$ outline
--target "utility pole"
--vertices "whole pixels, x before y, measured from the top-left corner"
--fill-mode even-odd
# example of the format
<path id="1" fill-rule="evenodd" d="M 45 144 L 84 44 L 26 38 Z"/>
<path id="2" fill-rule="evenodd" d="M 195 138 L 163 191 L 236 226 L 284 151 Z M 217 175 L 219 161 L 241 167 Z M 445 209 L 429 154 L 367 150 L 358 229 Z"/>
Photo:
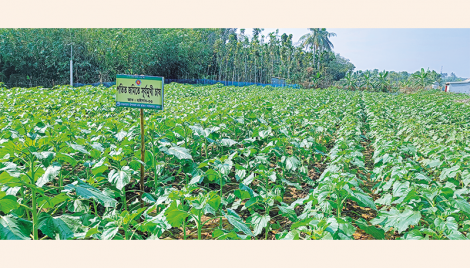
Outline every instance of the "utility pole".
<path id="1" fill-rule="evenodd" d="M 439 87 L 441 87 L 442 77 L 442 72 L 443 66 L 441 66 L 440 76 L 439 83 Z"/>

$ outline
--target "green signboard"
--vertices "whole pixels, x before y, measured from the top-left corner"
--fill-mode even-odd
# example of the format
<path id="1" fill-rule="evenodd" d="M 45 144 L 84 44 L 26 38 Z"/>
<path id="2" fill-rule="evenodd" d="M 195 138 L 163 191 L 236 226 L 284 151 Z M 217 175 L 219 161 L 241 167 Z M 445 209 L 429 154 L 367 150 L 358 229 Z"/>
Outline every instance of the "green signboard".
<path id="1" fill-rule="evenodd" d="M 121 107 L 141 108 L 163 110 L 164 104 L 164 78 L 162 77 L 137 75 L 126 75 L 120 74 L 116 76 L 117 95 L 116 93 L 116 106 Z"/>

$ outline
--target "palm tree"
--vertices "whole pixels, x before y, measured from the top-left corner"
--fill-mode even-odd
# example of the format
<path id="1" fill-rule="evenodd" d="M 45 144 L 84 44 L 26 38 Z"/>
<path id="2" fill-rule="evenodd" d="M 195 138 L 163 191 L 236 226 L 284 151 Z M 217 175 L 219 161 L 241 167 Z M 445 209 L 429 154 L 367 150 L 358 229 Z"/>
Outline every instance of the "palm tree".
<path id="1" fill-rule="evenodd" d="M 331 51 L 334 47 L 332 43 L 329 38 L 337 35 L 334 33 L 330 33 L 324 28 L 308 28 L 311 32 L 306 34 L 302 36 L 299 40 L 302 46 L 313 51 L 314 56 L 320 51 Z"/>
<path id="2" fill-rule="evenodd" d="M 305 50 L 313 50 L 315 54 L 315 49 L 318 47 L 319 43 L 319 32 L 320 28 L 308 28 L 311 32 L 304 35 L 299 39 L 299 42 L 301 42 L 301 45 L 307 49 Z"/>
<path id="3" fill-rule="evenodd" d="M 322 28 L 320 32 L 320 41 L 321 39 L 320 51 L 331 51 L 334 47 L 332 43 L 329 39 L 330 37 L 334 37 L 337 35 L 334 33 L 330 33 L 324 28 Z"/>

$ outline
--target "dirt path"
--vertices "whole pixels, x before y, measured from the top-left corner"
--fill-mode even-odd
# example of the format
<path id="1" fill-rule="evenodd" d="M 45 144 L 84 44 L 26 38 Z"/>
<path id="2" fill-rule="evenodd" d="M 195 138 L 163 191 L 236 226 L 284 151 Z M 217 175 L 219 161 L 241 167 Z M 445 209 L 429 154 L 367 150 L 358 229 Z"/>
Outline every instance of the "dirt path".
<path id="1" fill-rule="evenodd" d="M 369 130 L 369 126 L 367 122 L 367 116 L 365 112 L 364 101 L 361 102 L 362 110 L 361 122 L 362 124 L 361 130 L 362 136 L 362 140 L 360 144 L 364 149 L 362 152 L 364 158 L 365 170 L 358 172 L 362 175 L 367 178 L 363 180 L 362 190 L 371 196 L 373 200 L 377 200 L 380 196 L 374 193 L 372 189 L 375 183 L 370 180 L 372 170 L 374 167 L 374 163 L 372 158 L 374 153 L 374 149 L 371 143 L 372 142 L 367 135 Z M 346 215 L 356 220 L 362 218 L 368 221 L 376 217 L 376 213 L 372 208 L 362 207 L 352 200 L 348 200 L 345 207 L 344 211 Z M 356 228 L 356 231 L 353 236 L 355 240 L 375 240 L 375 238 L 365 232 L 357 226 L 353 224 Z"/>

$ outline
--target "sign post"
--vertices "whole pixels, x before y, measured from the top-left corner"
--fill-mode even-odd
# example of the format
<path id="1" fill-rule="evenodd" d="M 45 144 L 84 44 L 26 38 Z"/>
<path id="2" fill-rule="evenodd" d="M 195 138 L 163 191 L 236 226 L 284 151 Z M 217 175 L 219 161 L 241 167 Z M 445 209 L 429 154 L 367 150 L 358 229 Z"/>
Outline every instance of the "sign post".
<path id="1" fill-rule="evenodd" d="M 144 113 L 143 109 L 150 109 L 163 110 L 164 104 L 164 78 L 162 77 L 137 75 L 129 75 L 119 74 L 116 78 L 117 91 L 116 98 L 116 106 L 123 107 L 140 108 L 141 145 L 141 165 L 140 174 L 141 172 L 140 181 L 140 199 L 141 207 L 144 206 L 142 198 L 144 191 L 144 173 L 145 171 L 143 163 L 145 162 L 144 123 Z"/>
<path id="2" fill-rule="evenodd" d="M 142 196 L 144 192 L 144 174 L 145 170 L 144 169 L 145 157 L 145 153 L 144 134 L 145 136 L 144 127 L 144 113 L 142 107 L 140 110 L 140 116 L 141 136 L 141 166 L 140 173 L 141 171 L 140 182 L 140 192 L 141 190 L 140 197 L 141 207 L 144 207 L 144 205 L 142 200 Z"/>

